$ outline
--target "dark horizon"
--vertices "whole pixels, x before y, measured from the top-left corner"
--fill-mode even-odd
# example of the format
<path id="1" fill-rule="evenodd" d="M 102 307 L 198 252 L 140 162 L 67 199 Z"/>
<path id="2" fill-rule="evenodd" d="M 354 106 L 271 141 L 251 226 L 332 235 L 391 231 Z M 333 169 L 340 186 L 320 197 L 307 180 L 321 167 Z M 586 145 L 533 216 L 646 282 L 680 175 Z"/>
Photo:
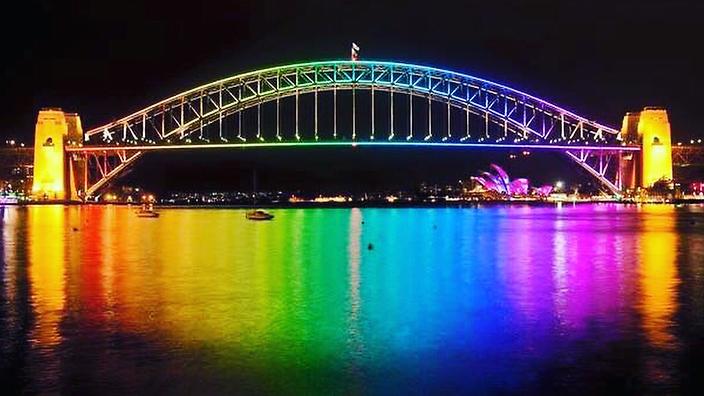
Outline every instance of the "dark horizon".
<path id="1" fill-rule="evenodd" d="M 491 162 L 498 164 L 506 170 L 511 178 L 528 178 L 534 187 L 561 181 L 570 186 L 580 184 L 594 189 L 599 184 L 576 164 L 560 153 L 548 151 L 533 151 L 527 156 L 518 151 L 467 149 L 350 147 L 333 148 L 307 147 L 294 149 L 276 148 L 222 149 L 179 153 L 161 152 L 150 153 L 135 164 L 131 171 L 116 182 L 115 186 L 143 187 L 159 193 L 197 191 L 250 191 L 252 187 L 252 173 L 256 171 L 258 190 L 263 191 L 276 191 L 320 193 L 349 193 L 413 191 L 423 184 L 453 185 L 479 175 L 480 170 L 489 171 Z"/>

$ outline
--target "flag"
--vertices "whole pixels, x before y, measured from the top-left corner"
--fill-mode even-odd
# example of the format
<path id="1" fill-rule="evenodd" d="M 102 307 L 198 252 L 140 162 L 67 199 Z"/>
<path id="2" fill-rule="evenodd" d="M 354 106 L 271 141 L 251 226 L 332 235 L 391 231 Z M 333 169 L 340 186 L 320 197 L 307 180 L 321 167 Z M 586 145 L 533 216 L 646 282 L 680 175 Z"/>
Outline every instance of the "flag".
<path id="1" fill-rule="evenodd" d="M 359 57 L 359 50 L 360 50 L 359 46 L 355 43 L 353 41 L 351 49 L 351 60 L 354 61 L 358 61 Z"/>

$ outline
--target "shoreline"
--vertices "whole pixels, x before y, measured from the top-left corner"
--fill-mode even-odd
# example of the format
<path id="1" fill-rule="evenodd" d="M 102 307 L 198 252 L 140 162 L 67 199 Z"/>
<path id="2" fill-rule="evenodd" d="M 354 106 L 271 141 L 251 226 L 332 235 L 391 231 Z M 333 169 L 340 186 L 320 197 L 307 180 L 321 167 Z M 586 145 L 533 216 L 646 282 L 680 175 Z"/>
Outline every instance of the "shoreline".
<path id="1" fill-rule="evenodd" d="M 454 208 L 500 206 L 547 206 L 570 205 L 616 204 L 625 206 L 634 205 L 699 205 L 704 204 L 704 199 L 699 200 L 675 200 L 668 202 L 637 202 L 613 200 L 587 201 L 538 201 L 506 200 L 431 202 L 395 202 L 391 203 L 381 202 L 316 202 L 276 203 L 258 204 L 256 208 L 273 209 L 339 208 Z M 168 204 L 156 204 L 157 208 L 170 209 L 252 209 L 253 205 L 235 204 L 204 203 L 184 204 L 166 203 Z M 76 205 L 117 206 L 138 207 L 140 203 L 113 203 L 95 202 L 85 203 L 73 201 L 49 202 L 34 201 L 28 202 L 5 203 L 0 206 L 13 206 L 20 207 L 53 205 L 72 206 Z"/>

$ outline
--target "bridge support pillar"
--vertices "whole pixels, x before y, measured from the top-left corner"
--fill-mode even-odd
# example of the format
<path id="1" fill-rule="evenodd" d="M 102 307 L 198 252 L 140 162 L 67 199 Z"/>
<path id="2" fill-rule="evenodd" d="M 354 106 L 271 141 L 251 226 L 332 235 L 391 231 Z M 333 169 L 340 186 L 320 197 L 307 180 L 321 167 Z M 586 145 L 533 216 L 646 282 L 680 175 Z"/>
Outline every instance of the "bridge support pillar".
<path id="1" fill-rule="evenodd" d="M 637 187 L 649 188 L 656 182 L 663 179 L 672 180 L 673 176 L 672 159 L 671 131 L 667 111 L 661 108 L 653 107 L 647 107 L 639 112 L 628 112 L 624 118 L 622 126 L 622 137 L 626 143 L 641 145 L 641 151 L 635 155 L 623 154 L 620 163 L 622 189 L 631 189 Z"/>
<path id="2" fill-rule="evenodd" d="M 618 187 L 623 191 L 633 190 L 640 186 L 641 180 L 640 176 L 641 160 L 640 152 L 626 152 L 619 155 Z M 628 112 L 624 117 L 621 132 L 623 140 L 629 144 L 640 144 L 640 139 L 638 135 L 638 130 L 639 112 Z"/>
<path id="3" fill-rule="evenodd" d="M 86 167 L 79 161 L 73 162 L 65 150 L 66 146 L 82 144 L 83 134 L 80 118 L 77 114 L 64 112 L 60 109 L 42 109 L 38 115 L 35 131 L 34 158 L 34 172 L 32 190 L 33 199 L 40 200 L 56 201 L 79 200 L 78 187 L 85 178 Z"/>

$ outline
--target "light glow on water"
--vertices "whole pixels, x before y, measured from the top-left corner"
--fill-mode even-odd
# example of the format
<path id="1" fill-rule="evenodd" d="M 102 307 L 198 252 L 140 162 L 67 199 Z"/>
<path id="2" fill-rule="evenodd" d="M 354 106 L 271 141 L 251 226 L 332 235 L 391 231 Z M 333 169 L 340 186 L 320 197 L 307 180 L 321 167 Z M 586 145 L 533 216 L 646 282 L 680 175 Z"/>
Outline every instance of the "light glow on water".
<path id="1" fill-rule="evenodd" d="M 247 222 L 241 209 L 162 209 L 160 219 L 138 219 L 129 208 L 114 206 L 48 206 L 4 208 L 2 290 L 0 305 L 3 360 L 20 367 L 25 391 L 54 392 L 69 389 L 98 394 L 106 386 L 121 393 L 192 391 L 197 393 L 216 392 L 372 393 L 409 392 L 510 392 L 527 391 L 564 390 L 576 385 L 595 392 L 611 375 L 629 377 L 631 390 L 682 390 L 680 357 L 687 349 L 682 326 L 691 331 L 704 330 L 704 318 L 696 296 L 704 290 L 700 266 L 704 259 L 704 210 L 700 207 L 589 205 L 566 205 L 559 209 L 551 206 L 503 206 L 476 208 L 356 209 L 274 209 L 274 222 Z"/>

